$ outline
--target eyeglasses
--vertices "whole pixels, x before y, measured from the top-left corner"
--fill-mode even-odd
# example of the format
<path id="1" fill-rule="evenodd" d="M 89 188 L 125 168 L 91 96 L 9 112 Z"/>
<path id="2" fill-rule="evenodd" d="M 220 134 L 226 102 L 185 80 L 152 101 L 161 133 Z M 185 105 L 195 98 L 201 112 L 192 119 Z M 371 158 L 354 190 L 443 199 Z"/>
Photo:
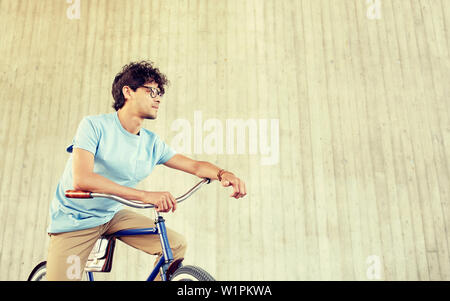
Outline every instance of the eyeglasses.
<path id="1" fill-rule="evenodd" d="M 152 98 L 156 98 L 156 96 L 162 97 L 163 95 L 163 93 L 159 90 L 153 87 L 142 85 L 144 86 L 140 86 L 140 87 L 149 89 L 150 92 L 149 93 Z"/>

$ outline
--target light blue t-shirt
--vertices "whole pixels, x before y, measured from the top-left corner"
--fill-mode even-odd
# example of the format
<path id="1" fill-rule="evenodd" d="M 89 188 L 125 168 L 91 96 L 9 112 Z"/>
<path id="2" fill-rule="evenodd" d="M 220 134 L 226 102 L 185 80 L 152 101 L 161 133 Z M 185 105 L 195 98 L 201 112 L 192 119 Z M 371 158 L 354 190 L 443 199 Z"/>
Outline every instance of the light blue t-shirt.
<path id="1" fill-rule="evenodd" d="M 165 143 L 154 133 L 146 129 L 141 128 L 139 135 L 134 135 L 124 129 L 119 121 L 117 112 L 113 113 L 85 117 L 80 123 L 72 144 L 66 150 L 71 153 L 73 148 L 79 148 L 84 149 L 94 154 L 94 172 L 124 186 L 134 187 L 149 175 L 156 165 L 165 163 L 177 152 Z M 58 183 L 55 196 L 50 205 L 50 214 L 51 220 L 47 233 L 55 233 L 75 231 L 94 227 L 110 221 L 113 217 L 124 205 L 112 200 L 103 198 L 81 199 L 65 198 L 65 190 L 73 190 L 72 163 L 72 154 L 65 165 L 63 174 Z"/>

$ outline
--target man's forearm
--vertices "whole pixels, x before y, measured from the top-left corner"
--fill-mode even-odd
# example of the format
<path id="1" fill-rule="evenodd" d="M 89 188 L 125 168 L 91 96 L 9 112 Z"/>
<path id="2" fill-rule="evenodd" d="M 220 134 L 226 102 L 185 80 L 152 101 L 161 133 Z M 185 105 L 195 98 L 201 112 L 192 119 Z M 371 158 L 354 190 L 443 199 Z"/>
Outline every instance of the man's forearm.
<path id="1" fill-rule="evenodd" d="M 145 191 L 132 188 L 118 184 L 96 173 L 91 172 L 74 179 L 74 189 L 79 190 L 102 193 L 116 195 L 126 199 L 143 201 L 145 195 Z M 196 176 L 203 178 L 208 178 L 212 180 L 218 180 L 218 172 L 222 169 L 217 166 L 209 162 L 203 161 L 198 161 L 196 168 Z"/>
<path id="2" fill-rule="evenodd" d="M 130 200 L 136 200 L 143 201 L 144 195 L 144 191 L 121 185 L 116 183 L 112 181 L 107 178 L 95 173 L 91 172 L 91 173 L 83 175 L 80 180 L 74 181 L 74 190 L 80 190 L 101 193 L 114 195 Z"/>
<path id="3" fill-rule="evenodd" d="M 218 180 L 217 175 L 220 170 L 220 168 L 213 164 L 209 162 L 203 161 L 199 161 L 197 164 L 196 175 L 201 178 L 208 178 L 212 180 Z"/>

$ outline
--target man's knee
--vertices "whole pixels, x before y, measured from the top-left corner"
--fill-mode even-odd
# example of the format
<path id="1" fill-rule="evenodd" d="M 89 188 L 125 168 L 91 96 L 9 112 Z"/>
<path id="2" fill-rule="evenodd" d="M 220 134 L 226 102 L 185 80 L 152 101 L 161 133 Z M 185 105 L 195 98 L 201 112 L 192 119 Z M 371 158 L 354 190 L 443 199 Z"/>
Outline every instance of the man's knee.
<path id="1" fill-rule="evenodd" d="M 170 242 L 171 248 L 174 255 L 175 257 L 175 254 L 179 257 L 184 255 L 186 251 L 187 247 L 187 241 L 183 235 L 177 233 L 177 234 L 173 236 L 172 242 Z"/>

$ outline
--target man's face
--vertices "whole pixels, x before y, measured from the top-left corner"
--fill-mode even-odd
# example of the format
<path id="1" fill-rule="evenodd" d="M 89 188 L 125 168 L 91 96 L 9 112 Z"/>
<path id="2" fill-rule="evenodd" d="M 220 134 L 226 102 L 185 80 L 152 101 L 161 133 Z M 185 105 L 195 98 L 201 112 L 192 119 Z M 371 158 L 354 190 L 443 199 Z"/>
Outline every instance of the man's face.
<path id="1" fill-rule="evenodd" d="M 133 91 L 129 88 L 129 93 L 127 99 L 127 104 L 132 106 L 133 111 L 140 117 L 146 119 L 156 119 L 159 106 L 161 98 L 159 95 L 159 91 L 158 84 L 154 82 L 150 82 L 145 84 Z"/>

